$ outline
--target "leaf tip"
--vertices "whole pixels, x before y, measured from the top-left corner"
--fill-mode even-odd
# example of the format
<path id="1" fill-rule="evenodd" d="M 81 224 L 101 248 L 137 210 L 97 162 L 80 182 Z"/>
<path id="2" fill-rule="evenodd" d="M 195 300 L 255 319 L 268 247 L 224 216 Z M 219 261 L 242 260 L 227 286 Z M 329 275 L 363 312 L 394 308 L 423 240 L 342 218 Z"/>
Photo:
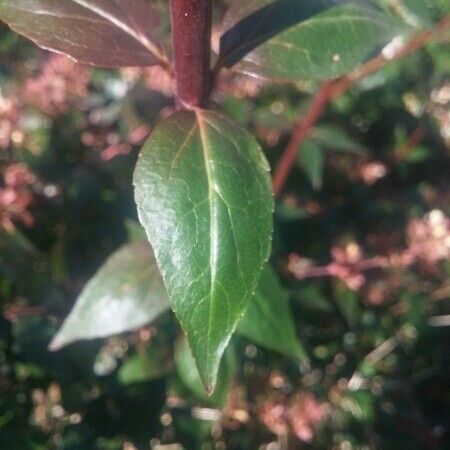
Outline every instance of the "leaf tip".
<path id="1" fill-rule="evenodd" d="M 215 390 L 215 386 L 212 384 L 208 384 L 204 385 L 207 395 L 210 397 L 214 394 Z"/>
<path id="2" fill-rule="evenodd" d="M 210 373 L 206 374 L 201 370 L 199 369 L 197 364 L 197 367 L 199 371 L 201 383 L 208 396 L 210 397 L 215 393 L 217 382 L 218 371 L 214 374 Z"/>
<path id="3" fill-rule="evenodd" d="M 59 333 L 57 333 L 53 338 L 49 344 L 48 346 L 48 350 L 51 352 L 56 352 L 62 349 L 67 343 L 61 337 Z"/>

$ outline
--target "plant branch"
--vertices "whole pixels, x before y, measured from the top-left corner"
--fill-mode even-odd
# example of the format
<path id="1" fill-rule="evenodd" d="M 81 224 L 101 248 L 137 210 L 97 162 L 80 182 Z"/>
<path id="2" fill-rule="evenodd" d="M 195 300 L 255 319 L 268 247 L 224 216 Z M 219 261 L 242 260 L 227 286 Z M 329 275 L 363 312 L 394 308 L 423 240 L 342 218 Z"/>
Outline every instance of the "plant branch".
<path id="1" fill-rule="evenodd" d="M 298 122 L 284 151 L 281 159 L 275 172 L 273 180 L 273 188 L 275 196 L 279 195 L 291 171 L 297 156 L 299 148 L 306 138 L 310 130 L 319 119 L 331 98 L 333 85 L 332 82 L 325 82 L 314 98 L 305 116 Z"/>
<path id="2" fill-rule="evenodd" d="M 210 50 L 212 15 L 212 0 L 170 0 L 170 4 L 172 31 L 172 38 L 174 57 L 174 70 L 176 85 L 176 101 L 178 109 L 191 109 L 205 104 L 208 98 L 210 89 Z"/>
<path id="3" fill-rule="evenodd" d="M 383 52 L 379 55 L 336 81 L 324 83 L 313 100 L 305 116 L 298 122 L 284 151 L 274 175 L 273 182 L 273 189 L 276 196 L 280 194 L 283 189 L 294 164 L 301 145 L 307 137 L 310 130 L 319 119 L 329 103 L 334 99 L 350 90 L 354 84 L 380 70 L 387 64 L 392 61 L 398 60 L 416 51 L 424 46 L 437 36 L 439 36 L 449 29 L 450 25 L 450 15 L 446 15 L 436 26 L 416 34 L 397 49 L 393 49 L 392 53 Z"/>

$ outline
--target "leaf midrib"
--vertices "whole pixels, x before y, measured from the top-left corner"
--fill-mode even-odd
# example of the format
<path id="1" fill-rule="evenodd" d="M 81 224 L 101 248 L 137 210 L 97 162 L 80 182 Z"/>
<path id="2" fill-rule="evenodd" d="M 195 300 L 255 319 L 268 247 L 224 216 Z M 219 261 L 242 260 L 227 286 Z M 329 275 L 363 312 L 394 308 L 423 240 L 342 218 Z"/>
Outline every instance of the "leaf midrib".
<path id="1" fill-rule="evenodd" d="M 84 8 L 109 22 L 118 28 L 138 42 L 162 64 L 166 66 L 168 62 L 166 56 L 161 51 L 156 44 L 143 34 L 139 32 L 101 8 L 90 3 L 84 0 L 69 0 L 82 8 Z M 52 15 L 51 11 L 25 11 L 34 14 L 39 14 Z M 21 9 L 11 4 L 9 7 L 16 10 L 20 10 Z M 89 21 L 88 19 L 80 17 L 79 19 Z"/>
<path id="2" fill-rule="evenodd" d="M 70 0 L 78 5 L 87 9 L 92 12 L 109 21 L 116 26 L 139 42 L 142 45 L 158 60 L 166 62 L 166 60 L 164 56 L 155 44 L 144 35 L 135 31 L 134 29 L 130 27 L 125 23 L 119 20 L 107 12 L 100 8 L 96 6 L 91 4 L 84 0 Z"/>
<path id="3" fill-rule="evenodd" d="M 218 223 L 217 218 L 214 212 L 214 199 L 217 195 L 213 185 L 213 179 L 212 169 L 210 165 L 210 153 L 205 122 L 207 121 L 202 116 L 201 110 L 196 110 L 195 113 L 198 125 L 204 160 L 208 187 L 208 196 L 210 205 L 209 209 L 210 213 L 210 276 L 210 294 L 211 302 L 208 311 L 208 325 L 206 345 L 206 359 L 207 361 L 206 368 L 208 383 L 211 376 L 209 371 L 210 363 L 210 347 L 212 324 L 213 315 L 212 312 L 212 308 L 214 296 L 214 289 L 217 271 L 218 253 L 217 244 L 218 246 L 218 237 L 217 233 L 218 229 Z"/>
<path id="4" fill-rule="evenodd" d="M 262 39 L 262 45 L 274 42 L 274 38 L 264 42 L 270 35 L 270 33 L 266 33 L 256 40 L 252 38 L 255 34 L 262 21 L 266 18 L 266 14 L 253 28 L 240 45 L 221 55 L 220 60 L 225 62 L 230 59 L 236 54 L 244 50 L 245 48 L 253 46 Z M 278 37 L 291 30 L 300 27 L 305 28 L 317 25 L 319 22 L 323 24 L 331 20 L 327 17 L 317 17 L 314 14 L 313 16 L 298 23 L 278 33 Z M 343 14 L 337 17 L 333 17 L 333 24 L 338 20 L 346 21 L 350 19 L 369 22 L 375 22 L 382 27 L 386 25 L 380 21 L 375 20 L 372 14 L 371 18 L 349 14 Z M 250 53 L 258 48 L 255 48 L 248 53 Z M 341 6 L 336 6 L 334 7 L 338 8 Z M 247 53 L 243 59 L 248 55 Z M 362 6 L 361 9 L 365 9 Z"/>

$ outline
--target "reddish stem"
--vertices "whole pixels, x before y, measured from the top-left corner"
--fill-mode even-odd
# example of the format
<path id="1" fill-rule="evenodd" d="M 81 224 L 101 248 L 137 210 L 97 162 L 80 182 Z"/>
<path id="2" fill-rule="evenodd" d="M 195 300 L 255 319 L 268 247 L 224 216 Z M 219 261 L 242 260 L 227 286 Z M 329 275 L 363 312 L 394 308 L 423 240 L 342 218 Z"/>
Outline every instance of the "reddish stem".
<path id="1" fill-rule="evenodd" d="M 326 82 L 314 98 L 305 117 L 300 120 L 294 130 L 290 140 L 284 151 L 281 159 L 277 167 L 273 180 L 273 188 L 275 196 L 279 195 L 282 189 L 296 159 L 300 146 L 304 141 L 313 125 L 317 122 L 330 99 L 332 84 L 331 82 Z"/>
<path id="2" fill-rule="evenodd" d="M 283 189 L 294 164 L 299 150 L 304 141 L 308 135 L 309 131 L 319 119 L 329 103 L 335 98 L 345 93 L 351 89 L 353 85 L 368 76 L 380 70 L 388 63 L 402 58 L 418 50 L 431 41 L 435 36 L 440 37 L 447 31 L 450 26 L 450 15 L 446 15 L 441 21 L 432 28 L 418 33 L 414 35 L 398 50 L 390 57 L 388 58 L 381 54 L 357 68 L 345 76 L 333 82 L 325 83 L 313 100 L 309 109 L 303 119 L 298 122 L 284 151 L 274 176 L 273 181 L 273 187 L 275 195 L 278 196 Z"/>
<path id="3" fill-rule="evenodd" d="M 212 0 L 170 0 L 170 4 L 172 31 L 172 38 L 174 57 L 174 68 L 176 84 L 176 101 L 179 109 L 191 109 L 205 104 L 208 98 L 210 89 L 210 50 L 212 15 Z"/>

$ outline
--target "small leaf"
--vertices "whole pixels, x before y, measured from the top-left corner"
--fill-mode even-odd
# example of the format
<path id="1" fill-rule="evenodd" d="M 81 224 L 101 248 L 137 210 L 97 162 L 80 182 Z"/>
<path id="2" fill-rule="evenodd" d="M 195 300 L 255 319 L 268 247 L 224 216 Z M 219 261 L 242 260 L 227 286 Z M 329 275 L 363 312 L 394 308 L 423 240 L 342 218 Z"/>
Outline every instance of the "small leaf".
<path id="1" fill-rule="evenodd" d="M 243 319 L 239 324 L 237 332 L 243 336 L 266 348 L 280 353 L 288 357 L 305 362 L 308 362 L 308 356 L 300 343 L 296 334 L 294 322 L 290 312 L 288 297 L 287 293 L 280 284 L 274 271 L 267 265 L 263 271 L 258 288 L 255 295 L 251 300 L 247 311 Z"/>
<path id="2" fill-rule="evenodd" d="M 338 307 L 350 328 L 355 327 L 359 319 L 361 314 L 358 297 L 357 293 L 356 293 L 350 289 L 341 282 L 337 282 L 335 288 L 335 300 Z"/>
<path id="3" fill-rule="evenodd" d="M 166 63 L 166 59 L 157 43 L 153 40 L 152 31 L 158 26 L 158 17 L 151 3 L 145 0 L 0 0 L 0 19 L 6 22 L 12 29 L 30 39 L 43 48 L 66 54 L 78 61 L 89 64 L 106 67 L 145 66 L 161 63 Z"/>
<path id="4" fill-rule="evenodd" d="M 87 339 L 102 338 L 136 329 L 150 322 L 156 318 L 169 307 L 168 297 L 151 249 L 147 243 L 137 243 L 124 246 L 112 255 L 87 284 L 78 298 L 71 312 L 50 344 L 51 350 L 57 350 L 66 345 L 78 340 Z"/>
<path id="5" fill-rule="evenodd" d="M 124 223 L 125 228 L 127 236 L 127 240 L 129 243 L 142 242 L 146 242 L 147 240 L 146 234 L 143 228 L 140 223 L 132 219 L 126 219 Z"/>
<path id="6" fill-rule="evenodd" d="M 323 176 L 325 161 L 325 157 L 323 149 L 312 140 L 310 139 L 304 142 L 299 152 L 298 158 L 300 166 L 304 171 L 315 190 L 320 190 L 323 185 Z"/>
<path id="7" fill-rule="evenodd" d="M 399 12 L 403 14 L 404 18 L 413 25 L 426 26 L 428 27 L 432 25 L 434 20 L 436 20 L 443 14 L 450 12 L 450 0 L 403 0 L 404 5 Z M 411 14 L 414 17 L 411 19 Z"/>
<path id="8" fill-rule="evenodd" d="M 159 378 L 166 375 L 172 367 L 172 362 L 161 346 L 151 345 L 143 355 L 137 353 L 129 357 L 120 368 L 117 374 L 118 379 L 121 384 L 127 385 L 144 382 Z"/>
<path id="9" fill-rule="evenodd" d="M 292 293 L 293 297 L 303 310 L 312 311 L 320 313 L 332 313 L 334 310 L 332 304 L 319 286 L 315 282 L 308 284 L 303 282 L 298 290 Z"/>
<path id="10" fill-rule="evenodd" d="M 392 17 L 372 7 L 365 1 L 337 0 L 235 0 L 225 18 L 224 28 L 229 30 L 221 37 L 220 62 L 230 68 L 242 59 L 235 69 L 241 72 L 258 77 L 285 80 L 314 79 L 319 80 L 333 78 L 348 72 L 405 29 L 405 25 L 398 22 Z"/>
<path id="11" fill-rule="evenodd" d="M 366 149 L 343 130 L 334 126 L 328 125 L 320 125 L 312 129 L 309 136 L 317 143 L 322 146 L 324 150 L 339 151 L 353 153 L 362 155 L 366 153 Z"/>
<path id="12" fill-rule="evenodd" d="M 221 363 L 216 386 L 214 393 L 210 396 L 206 394 L 198 372 L 197 367 L 188 343 L 187 339 L 181 338 L 177 341 L 175 348 L 175 362 L 177 369 L 179 375 L 184 384 L 200 399 L 216 406 L 223 406 L 226 401 L 229 386 L 235 374 L 237 365 L 235 353 L 233 347 L 229 346 L 226 351 Z"/>
<path id="13" fill-rule="evenodd" d="M 203 382 L 208 391 L 213 391 L 221 357 L 257 286 L 263 264 L 269 256 L 272 227 L 273 200 L 267 162 L 255 139 L 240 127 L 216 112 L 198 110 L 194 112 L 179 112 L 157 125 L 141 153 L 134 176 L 135 196 L 140 220 L 154 249 L 157 260 L 171 298 L 171 304 L 187 336 Z"/>

